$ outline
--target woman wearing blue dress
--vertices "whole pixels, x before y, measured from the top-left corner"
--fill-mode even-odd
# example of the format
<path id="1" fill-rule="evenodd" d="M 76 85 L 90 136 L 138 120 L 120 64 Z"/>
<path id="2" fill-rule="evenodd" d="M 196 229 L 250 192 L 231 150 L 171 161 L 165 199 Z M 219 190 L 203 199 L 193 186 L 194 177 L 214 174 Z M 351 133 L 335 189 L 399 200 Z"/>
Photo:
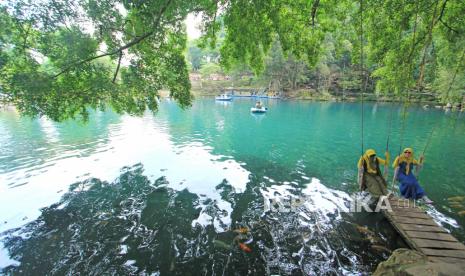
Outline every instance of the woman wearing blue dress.
<path id="1" fill-rule="evenodd" d="M 396 158 L 392 166 L 395 168 L 395 177 L 400 183 L 400 192 L 403 197 L 409 199 L 423 199 L 425 203 L 429 204 L 433 203 L 425 194 L 423 189 L 418 182 L 413 172 L 414 165 L 418 171 L 422 167 L 423 163 L 423 156 L 421 156 L 419 162 L 414 158 L 414 154 L 412 148 L 406 148 L 401 155 Z"/>

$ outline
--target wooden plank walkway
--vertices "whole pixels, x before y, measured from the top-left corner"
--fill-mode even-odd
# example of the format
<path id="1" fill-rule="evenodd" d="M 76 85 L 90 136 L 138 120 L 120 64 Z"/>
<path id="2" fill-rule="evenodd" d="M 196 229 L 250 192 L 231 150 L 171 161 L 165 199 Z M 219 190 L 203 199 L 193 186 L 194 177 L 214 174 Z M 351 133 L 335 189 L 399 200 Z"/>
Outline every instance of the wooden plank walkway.
<path id="1" fill-rule="evenodd" d="M 412 201 L 395 197 L 390 197 L 389 202 L 393 211 L 383 210 L 383 213 L 393 226 L 399 233 L 410 247 L 426 255 L 432 262 L 462 263 L 465 262 L 465 245 L 460 242 L 443 228 L 435 222 L 431 216 L 421 209 L 415 206 Z"/>

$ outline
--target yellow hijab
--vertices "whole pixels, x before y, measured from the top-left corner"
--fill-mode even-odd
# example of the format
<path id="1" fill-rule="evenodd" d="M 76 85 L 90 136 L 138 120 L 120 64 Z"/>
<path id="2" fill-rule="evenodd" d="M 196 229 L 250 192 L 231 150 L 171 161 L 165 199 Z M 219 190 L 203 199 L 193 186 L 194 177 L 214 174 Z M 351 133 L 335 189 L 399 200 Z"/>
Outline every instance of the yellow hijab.
<path id="1" fill-rule="evenodd" d="M 406 174 L 408 175 L 410 171 L 410 164 L 412 163 L 416 165 L 417 163 L 418 165 L 418 161 L 414 159 L 414 153 L 412 148 L 405 148 L 402 153 L 398 156 L 396 158 L 393 164 L 394 169 L 395 168 L 400 165 L 399 164 L 403 162 L 407 163 L 406 168 Z M 406 152 L 407 151 L 411 152 L 410 156 L 408 157 L 406 157 L 404 153 Z"/>
<path id="2" fill-rule="evenodd" d="M 376 154 L 375 150 L 371 149 L 367 149 L 369 150 L 366 150 L 365 154 L 361 156 L 359 160 L 358 165 L 359 168 L 363 168 L 363 161 L 365 161 L 367 172 L 374 174 L 377 173 L 377 169 L 372 167 L 371 164 L 370 160 L 370 156 L 375 155 L 377 155 Z"/>

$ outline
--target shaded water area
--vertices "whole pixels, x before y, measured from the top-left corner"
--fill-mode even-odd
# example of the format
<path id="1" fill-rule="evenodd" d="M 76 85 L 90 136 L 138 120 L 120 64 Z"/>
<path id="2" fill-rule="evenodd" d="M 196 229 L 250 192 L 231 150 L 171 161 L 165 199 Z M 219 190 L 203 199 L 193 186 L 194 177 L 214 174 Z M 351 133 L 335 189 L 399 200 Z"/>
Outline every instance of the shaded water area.
<path id="1" fill-rule="evenodd" d="M 269 100 L 264 102 L 270 111 L 263 115 L 253 115 L 248 111 L 254 102 L 248 99 L 236 99 L 230 103 L 219 103 L 210 98 L 196 99 L 191 109 L 181 110 L 175 102 L 164 100 L 157 115 L 147 114 L 141 118 L 116 115 L 110 111 L 93 113 L 88 124 L 74 122 L 54 123 L 47 120 L 22 118 L 12 111 L 2 111 L 0 117 L 0 266 L 6 274 L 102 274 L 209 275 L 279 274 L 284 275 L 340 275 L 369 273 L 395 249 L 405 245 L 381 214 L 349 212 L 351 197 L 358 189 L 356 182 L 356 163 L 361 151 L 361 105 L 357 103 L 318 103 Z M 463 242 L 465 221 L 459 214 L 465 203 L 450 203 L 448 197 L 465 195 L 465 120 L 463 114 L 409 107 L 405 132 L 401 137 L 402 109 L 397 104 L 365 104 L 365 145 L 383 153 L 389 133 L 391 155 L 398 153 L 400 144 L 413 147 L 419 154 L 431 138 L 426 154 L 425 168 L 420 174 L 420 181 L 435 205 L 426 209 L 435 219 Z M 389 132 L 389 118 L 393 114 L 392 128 Z M 273 208 L 287 205 L 294 203 L 293 208 Z"/>

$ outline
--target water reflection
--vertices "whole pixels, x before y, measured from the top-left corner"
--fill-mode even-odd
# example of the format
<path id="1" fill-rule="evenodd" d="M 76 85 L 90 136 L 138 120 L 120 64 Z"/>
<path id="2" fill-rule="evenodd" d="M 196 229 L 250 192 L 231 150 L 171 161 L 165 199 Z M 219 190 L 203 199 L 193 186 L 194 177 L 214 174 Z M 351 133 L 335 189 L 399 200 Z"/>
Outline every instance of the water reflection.
<path id="1" fill-rule="evenodd" d="M 10 230 L 2 234 L 3 241 L 10 254 L 19 264 L 6 267 L 2 273 L 47 274 L 118 274 L 159 273 L 163 275 L 188 274 L 216 275 L 247 274 L 289 274 L 296 275 L 353 273 L 372 270 L 376 259 L 387 257 L 388 252 L 399 245 L 387 243 L 387 236 L 393 237 L 394 233 L 378 232 L 370 238 L 379 240 L 377 246 L 384 248 L 386 252 L 373 249 L 366 233 L 357 231 L 357 222 L 365 224 L 364 218 L 349 217 L 340 211 L 347 209 L 349 197 L 343 192 L 328 189 L 314 178 L 303 190 L 293 184 L 275 185 L 259 188 L 251 181 L 244 192 L 240 193 L 225 179 L 215 187 L 216 198 L 191 192 L 186 189 L 174 190 L 164 176 L 152 182 L 145 174 L 141 164 L 123 169 L 120 176 L 112 183 L 93 178 L 73 184 L 59 202 L 43 209 L 38 219 L 20 228 Z M 308 201 L 289 213 L 270 212 L 264 210 L 264 201 L 306 194 Z M 242 251 L 235 241 L 238 234 L 232 231 L 241 227 L 248 228 L 250 253 Z M 389 229 L 383 219 L 370 217 L 370 227 L 377 229 L 375 224 L 385 224 L 379 229 Z"/>
<path id="2" fill-rule="evenodd" d="M 88 126 L 71 122 L 59 124 L 42 119 L 33 121 L 5 113 L 0 113 L 0 223 L 0 232 L 7 230 L 2 236 L 7 243 L 7 252 L 0 249 L 0 267 L 5 266 L 8 253 L 21 263 L 7 269 L 12 272 L 54 269 L 59 274 L 79 272 L 113 273 L 161 272 L 166 275 L 177 274 L 231 274 L 353 274 L 368 273 L 394 249 L 403 245 L 383 218 L 372 214 L 353 214 L 341 212 L 347 204 L 348 196 L 357 190 L 355 162 L 359 153 L 360 123 L 360 106 L 356 104 L 285 102 L 269 101 L 270 112 L 258 119 L 249 113 L 254 100 L 240 99 L 226 105 L 218 105 L 210 99 L 196 101 L 190 110 L 182 110 L 174 102 L 163 102 L 158 115 L 147 114 L 140 118 L 98 112 L 92 115 Z M 407 124 L 416 126 L 405 133 L 404 141 L 421 150 L 431 130 L 431 121 L 439 126 L 432 136 L 421 181 L 427 191 L 438 204 L 427 211 L 463 241 L 463 230 L 451 216 L 463 224 L 463 219 L 442 202 L 443 198 L 465 194 L 464 187 L 455 182 L 463 177 L 465 151 L 459 151 L 465 144 L 461 134 L 465 130 L 462 117 L 444 117 L 442 113 L 412 110 Z M 386 123 L 393 109 L 395 121 L 391 132 L 392 148 L 398 148 L 400 107 L 379 104 L 375 107 L 367 106 L 366 128 L 366 139 L 379 150 L 385 147 L 387 130 L 379 125 Z M 286 199 L 308 195 L 308 200 L 291 213 L 265 212 L 266 202 Z M 251 230 L 242 241 L 249 241 L 250 253 L 239 248 L 234 229 L 247 228 Z M 125 169 L 121 174 L 120 168 L 139 163 L 144 165 Z M 69 184 L 79 182 L 68 194 Z M 445 154 L 455 166 L 443 161 Z M 26 223 L 25 229 L 15 229 Z"/>
<path id="3" fill-rule="evenodd" d="M 209 237 L 201 234 L 203 230 L 199 227 L 191 228 L 191 222 L 199 216 L 201 199 L 196 195 L 185 190 L 177 192 L 166 187 L 167 181 L 162 178 L 152 183 L 143 173 L 140 165 L 125 170 L 113 184 L 94 179 L 74 184 L 60 202 L 43 209 L 40 218 L 19 230 L 10 231 L 5 243 L 12 257 L 22 262 L 20 266 L 6 268 L 6 273 L 47 274 L 65 274 L 84 273 L 99 274 L 103 272 L 125 274 L 145 271 L 149 273 L 156 271 L 167 272 L 177 269 L 173 264 L 177 264 L 182 267 L 185 260 L 190 260 L 193 254 L 204 255 L 200 250 L 206 250 L 204 240 Z"/>
<path id="4" fill-rule="evenodd" d="M 0 119 L 1 139 L 5 141 L 0 148 L 2 151 L 0 162 L 0 172 L 6 173 L 25 168 L 32 170 L 51 160 L 58 161 L 73 156 L 89 156 L 97 150 L 105 150 L 104 146 L 108 142 L 109 133 L 114 125 L 120 121 L 120 117 L 116 114 L 112 112 L 93 112 L 92 119 L 88 124 L 70 121 L 59 124 L 52 122 L 45 118 L 33 119 L 21 117 L 16 112 L 0 112 Z"/>
<path id="5" fill-rule="evenodd" d="M 113 125 L 113 115 L 101 115 L 96 118 L 97 123 L 87 126 L 77 124 L 68 129 L 70 123 L 60 124 L 53 124 L 59 138 L 59 144 L 49 145 L 30 151 L 25 157 L 36 162 L 41 162 L 41 166 L 34 166 L 21 159 L 21 154 L 17 152 L 22 146 L 28 144 L 30 137 L 23 137 L 17 149 L 6 157 L 11 158 L 18 157 L 18 164 L 5 162 L 6 171 L 0 174 L 0 182 L 12 185 L 0 185 L 0 200 L 5 208 L 0 208 L 0 219 L 6 223 L 0 224 L 0 231 L 18 226 L 34 219 L 39 215 L 38 209 L 56 202 L 64 191 L 68 189 L 69 184 L 92 176 L 103 180 L 110 181 L 116 178 L 121 167 L 141 162 L 146 166 L 148 175 L 152 180 L 161 176 L 166 176 L 172 188 L 177 189 L 187 188 L 196 193 L 210 195 L 213 187 L 226 178 L 237 190 L 244 190 L 248 177 L 248 172 L 228 156 L 210 154 L 211 147 L 203 145 L 201 138 L 176 144 L 172 142 L 167 134 L 166 124 L 162 121 L 155 121 L 152 115 L 148 114 L 142 118 L 135 118 L 127 116 L 118 117 L 118 123 Z M 0 121 L 0 126 L 10 124 L 9 120 Z M 95 144 L 88 143 L 95 138 Z M 100 123 L 103 127 L 97 127 Z M 50 155 L 44 155 L 44 151 Z"/>

